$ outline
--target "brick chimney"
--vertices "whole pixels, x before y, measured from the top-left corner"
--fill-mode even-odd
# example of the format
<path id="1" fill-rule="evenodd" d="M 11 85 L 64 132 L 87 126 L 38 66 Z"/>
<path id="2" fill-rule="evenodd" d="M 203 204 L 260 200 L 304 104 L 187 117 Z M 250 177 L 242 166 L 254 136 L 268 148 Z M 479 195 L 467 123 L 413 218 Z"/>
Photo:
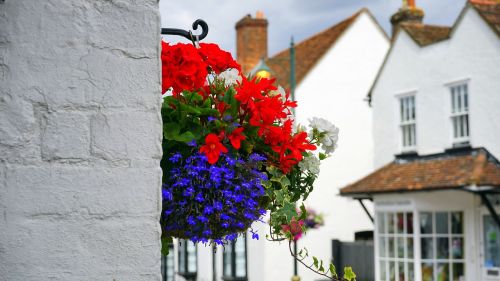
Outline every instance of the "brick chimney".
<path id="1" fill-rule="evenodd" d="M 262 58 L 267 58 L 268 53 L 267 50 L 267 30 L 268 22 L 263 13 L 264 12 L 258 11 L 254 19 L 250 14 L 247 15 L 237 22 L 235 26 L 237 35 L 236 43 L 237 61 L 242 65 L 242 70 L 245 75 L 249 73 L 255 65 L 257 65 Z"/>
<path id="2" fill-rule="evenodd" d="M 423 9 L 416 7 L 415 0 L 403 0 L 402 7 L 392 16 L 390 20 L 392 24 L 392 34 L 393 38 L 402 23 L 422 23 L 424 15 Z"/>

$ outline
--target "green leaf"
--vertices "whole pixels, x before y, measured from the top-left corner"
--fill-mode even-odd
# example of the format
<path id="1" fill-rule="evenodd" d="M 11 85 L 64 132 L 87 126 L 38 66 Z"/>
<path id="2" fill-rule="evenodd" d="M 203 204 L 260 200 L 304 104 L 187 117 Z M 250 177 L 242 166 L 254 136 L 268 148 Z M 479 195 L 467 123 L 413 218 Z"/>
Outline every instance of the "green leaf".
<path id="1" fill-rule="evenodd" d="M 174 140 L 181 142 L 186 142 L 186 143 L 191 141 L 196 137 L 192 134 L 194 133 L 187 131 L 189 132 L 184 132 L 183 134 L 176 136 Z"/>
<path id="2" fill-rule="evenodd" d="M 323 153 L 319 153 L 319 160 L 323 160 L 327 158 L 327 155 Z"/>
<path id="3" fill-rule="evenodd" d="M 180 110 L 186 112 L 191 113 L 196 115 L 200 115 L 201 113 L 199 109 L 195 107 L 188 105 L 184 104 L 180 104 Z"/>
<path id="4" fill-rule="evenodd" d="M 291 203 L 292 202 L 285 201 L 283 206 L 281 209 L 282 213 L 286 216 L 288 222 L 290 222 L 291 221 L 293 217 L 297 217 L 297 213 L 296 211 L 295 204 Z"/>
<path id="5" fill-rule="evenodd" d="M 312 258 L 313 260 L 313 264 L 315 268 L 318 268 L 318 259 L 317 258 L 313 256 Z"/>
<path id="6" fill-rule="evenodd" d="M 320 272 L 324 272 L 325 270 L 323 266 L 323 261 L 322 260 L 320 261 L 319 270 Z"/>
<path id="7" fill-rule="evenodd" d="M 161 240 L 161 253 L 163 256 L 167 256 L 169 253 L 169 245 L 173 242 L 172 237 L 162 237 Z"/>
<path id="8" fill-rule="evenodd" d="M 348 280 L 349 281 L 355 281 L 356 277 L 356 274 L 353 272 L 352 267 L 344 267 L 344 279 Z"/>
<path id="9" fill-rule="evenodd" d="M 180 132 L 180 125 L 177 123 L 172 122 L 170 123 L 164 123 L 163 126 L 163 132 L 165 139 L 172 140 L 174 140 L 176 135 L 177 136 L 178 136 Z"/>
<path id="10" fill-rule="evenodd" d="M 335 266 L 333 263 L 330 263 L 329 268 L 331 276 L 336 278 L 338 277 Z"/>
<path id="11" fill-rule="evenodd" d="M 305 207 L 303 203 L 302 203 L 300 207 L 300 211 L 301 215 L 300 215 L 299 219 L 304 220 L 305 220 L 307 216 L 307 212 Z"/>

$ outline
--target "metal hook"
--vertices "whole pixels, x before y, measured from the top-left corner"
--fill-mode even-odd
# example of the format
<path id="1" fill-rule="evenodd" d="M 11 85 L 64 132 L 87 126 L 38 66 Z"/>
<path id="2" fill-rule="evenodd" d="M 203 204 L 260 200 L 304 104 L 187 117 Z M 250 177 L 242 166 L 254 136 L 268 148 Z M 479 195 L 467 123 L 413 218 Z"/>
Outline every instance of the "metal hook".
<path id="1" fill-rule="evenodd" d="M 192 41 L 194 45 L 193 35 L 192 32 L 190 31 L 186 31 L 181 29 L 173 28 L 162 28 L 161 30 L 161 34 L 164 35 L 176 35 L 181 36 L 187 39 Z M 205 21 L 201 19 L 197 19 L 197 20 L 193 22 L 192 26 L 194 30 L 197 30 L 200 25 L 202 29 L 202 33 L 198 35 L 194 35 L 197 39 L 196 39 L 198 42 L 204 39 L 207 35 L 209 30 L 208 25 Z"/>

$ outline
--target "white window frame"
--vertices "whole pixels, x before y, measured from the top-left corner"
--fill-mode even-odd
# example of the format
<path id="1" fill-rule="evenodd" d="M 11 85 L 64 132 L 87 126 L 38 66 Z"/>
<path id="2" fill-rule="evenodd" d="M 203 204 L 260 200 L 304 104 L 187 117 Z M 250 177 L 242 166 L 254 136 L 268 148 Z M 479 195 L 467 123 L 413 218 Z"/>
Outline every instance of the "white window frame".
<path id="1" fill-rule="evenodd" d="M 452 280 L 453 263 L 462 263 L 464 267 L 464 276 L 467 276 L 467 259 L 466 261 L 467 250 L 465 246 L 466 240 L 465 231 L 466 233 L 465 214 L 465 210 L 418 210 L 418 231 L 419 247 L 418 251 L 420 251 L 419 268 L 421 276 L 421 280 L 423 280 L 422 263 L 429 262 L 433 264 L 433 280 L 438 280 L 437 275 L 437 264 L 442 263 L 448 263 L 448 271 L 449 279 Z M 422 234 L 420 230 L 420 221 L 422 213 L 432 213 L 432 234 Z M 446 213 L 448 214 L 447 218 L 448 230 L 446 234 L 440 234 L 436 233 L 436 213 Z M 451 230 L 451 213 L 462 213 L 462 223 L 463 225 L 462 234 L 453 234 Z M 448 258 L 438 259 L 437 256 L 437 238 L 448 238 L 448 245 L 449 249 Z M 422 238 L 432 238 L 433 256 L 431 259 L 424 259 L 421 254 L 422 249 L 421 242 Z M 451 246 L 452 238 L 461 238 L 463 243 L 462 248 L 463 251 L 461 259 L 456 259 L 452 257 Z"/>
<path id="2" fill-rule="evenodd" d="M 448 98 L 450 101 L 450 123 L 452 143 L 454 144 L 469 143 L 470 141 L 471 130 L 470 121 L 470 90 L 469 79 L 462 79 L 462 80 L 449 83 L 446 84 L 448 94 Z M 465 132 L 463 135 L 458 136 L 459 131 Z M 458 128 L 455 127 L 456 122 L 460 127 Z M 460 89 L 460 92 L 456 92 Z"/>
<path id="3" fill-rule="evenodd" d="M 417 150 L 418 141 L 417 140 L 417 104 L 416 91 L 412 91 L 396 95 L 397 101 L 397 112 L 399 135 L 400 150 L 403 152 L 412 152 Z M 413 139 L 411 133 L 412 130 L 410 129 L 409 137 L 410 145 L 405 145 L 405 128 L 411 128 L 413 125 Z M 408 100 L 413 97 L 413 107 L 410 107 L 408 102 L 406 109 L 404 107 L 404 100 Z M 412 114 L 415 117 L 411 118 Z M 413 143 L 410 142 L 413 140 Z M 413 109 L 413 111 L 410 110 Z"/>

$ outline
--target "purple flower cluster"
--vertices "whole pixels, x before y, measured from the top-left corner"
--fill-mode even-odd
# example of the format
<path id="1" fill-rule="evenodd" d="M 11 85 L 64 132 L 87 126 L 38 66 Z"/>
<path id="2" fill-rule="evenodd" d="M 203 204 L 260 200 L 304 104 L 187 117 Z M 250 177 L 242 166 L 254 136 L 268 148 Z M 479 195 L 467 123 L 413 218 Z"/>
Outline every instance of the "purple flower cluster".
<path id="1" fill-rule="evenodd" d="M 260 207 L 259 201 L 264 194 L 264 189 L 261 183 L 262 180 L 267 180 L 267 175 L 258 169 L 260 162 L 266 158 L 256 154 L 250 155 L 246 161 L 227 154 L 222 154 L 217 163 L 213 165 L 209 164 L 204 154 L 196 153 L 186 158 L 179 153 L 175 153 L 170 156 L 169 161 L 172 167 L 162 187 L 163 209 L 161 221 L 164 232 L 173 236 L 187 238 L 195 242 L 207 242 L 211 240 L 218 244 L 223 244 L 229 240 L 234 240 L 239 233 L 248 229 L 253 222 L 259 219 L 266 211 Z"/>

